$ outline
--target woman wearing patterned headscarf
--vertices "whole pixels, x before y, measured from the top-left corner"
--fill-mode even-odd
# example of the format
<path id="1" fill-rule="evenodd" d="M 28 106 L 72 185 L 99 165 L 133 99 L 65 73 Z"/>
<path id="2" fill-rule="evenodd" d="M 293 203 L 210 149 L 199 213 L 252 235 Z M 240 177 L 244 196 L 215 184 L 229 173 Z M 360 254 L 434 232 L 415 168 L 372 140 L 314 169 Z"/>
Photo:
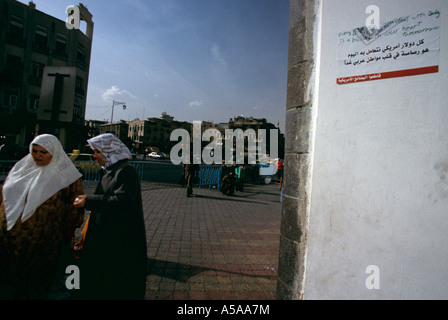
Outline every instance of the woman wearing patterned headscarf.
<path id="1" fill-rule="evenodd" d="M 58 139 L 51 135 L 44 134 L 37 137 L 30 144 L 30 153 L 16 164 L 9 173 L 3 186 L 0 195 L 0 298 L 7 299 L 47 299 L 56 270 L 61 247 L 64 242 L 69 242 L 74 236 L 75 229 L 83 223 L 83 211 L 74 207 L 73 202 L 78 195 L 83 194 L 81 175 L 65 153 Z"/>
<path id="2" fill-rule="evenodd" d="M 111 134 L 103 134 L 87 141 L 94 152 L 94 157 L 105 171 L 101 180 L 92 196 L 81 195 L 75 203 L 75 207 L 84 208 L 91 211 L 87 230 L 81 253 L 80 264 L 80 290 L 77 289 L 75 298 L 84 299 L 144 299 L 146 284 L 146 239 L 142 203 L 140 181 L 136 169 L 128 162 L 132 157 L 130 151 L 118 138 Z"/>

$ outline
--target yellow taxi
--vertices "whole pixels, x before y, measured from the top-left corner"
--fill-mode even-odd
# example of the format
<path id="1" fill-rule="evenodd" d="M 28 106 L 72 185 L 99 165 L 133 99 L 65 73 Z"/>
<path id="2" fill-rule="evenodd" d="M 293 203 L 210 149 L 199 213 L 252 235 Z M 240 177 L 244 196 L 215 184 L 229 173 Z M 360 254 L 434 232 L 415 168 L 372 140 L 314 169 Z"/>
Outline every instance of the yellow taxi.
<path id="1" fill-rule="evenodd" d="M 84 153 L 80 153 L 80 151 L 74 149 L 72 153 L 68 153 L 69 158 L 74 162 L 74 164 L 82 174 L 95 174 L 99 172 L 100 168 L 100 167 L 96 160 L 94 159 L 93 154 Z"/>

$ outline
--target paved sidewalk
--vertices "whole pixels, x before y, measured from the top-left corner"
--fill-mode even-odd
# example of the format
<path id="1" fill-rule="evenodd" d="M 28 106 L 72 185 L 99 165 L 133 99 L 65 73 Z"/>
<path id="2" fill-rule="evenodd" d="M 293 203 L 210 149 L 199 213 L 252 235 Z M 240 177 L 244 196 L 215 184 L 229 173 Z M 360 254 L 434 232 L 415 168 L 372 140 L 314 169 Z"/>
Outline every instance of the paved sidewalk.
<path id="1" fill-rule="evenodd" d="M 225 196 L 216 189 L 196 188 L 192 197 L 186 197 L 186 189 L 176 185 L 142 182 L 142 191 L 148 247 L 148 271 L 146 293 L 146 299 L 151 300 L 275 300 L 281 212 L 280 193 L 278 184 L 262 185 L 246 185 L 244 192 L 236 192 L 234 196 Z M 93 187 L 86 188 L 86 193 L 93 192 Z"/>

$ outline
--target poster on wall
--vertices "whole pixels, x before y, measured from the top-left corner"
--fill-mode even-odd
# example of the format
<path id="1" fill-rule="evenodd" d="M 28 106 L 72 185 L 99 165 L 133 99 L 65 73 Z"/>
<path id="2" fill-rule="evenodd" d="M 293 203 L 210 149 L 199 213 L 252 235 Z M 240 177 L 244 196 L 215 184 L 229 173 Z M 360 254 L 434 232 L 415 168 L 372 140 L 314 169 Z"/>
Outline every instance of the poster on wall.
<path id="1" fill-rule="evenodd" d="M 441 24 L 441 9 L 436 7 L 423 10 L 417 10 L 414 14 L 398 17 L 390 21 L 383 23 L 377 28 L 369 28 L 365 26 L 358 27 L 348 30 L 343 30 L 338 33 L 338 65 L 337 84 L 341 85 L 351 83 L 435 73 L 439 71 L 440 36 Z"/>

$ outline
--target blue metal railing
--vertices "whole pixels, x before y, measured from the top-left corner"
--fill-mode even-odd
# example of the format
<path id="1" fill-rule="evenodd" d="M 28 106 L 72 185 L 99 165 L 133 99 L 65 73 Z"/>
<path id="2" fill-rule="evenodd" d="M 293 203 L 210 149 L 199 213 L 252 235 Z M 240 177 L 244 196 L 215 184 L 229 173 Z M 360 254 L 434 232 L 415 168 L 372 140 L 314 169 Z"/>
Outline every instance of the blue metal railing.
<path id="1" fill-rule="evenodd" d="M 222 167 L 220 166 L 206 165 L 200 165 L 200 168 L 198 176 L 199 176 L 199 189 L 203 186 L 208 186 L 210 190 L 214 185 L 219 191 L 222 174 Z"/>
<path id="2" fill-rule="evenodd" d="M 182 165 L 175 165 L 169 162 L 154 162 L 132 161 L 130 163 L 135 167 L 139 175 L 141 181 L 147 181 L 177 184 L 182 174 Z M 210 190 L 215 185 L 219 190 L 222 173 L 221 166 L 200 165 L 199 175 L 199 183 L 195 184 L 200 188 L 208 186 Z M 95 161 L 78 163 L 75 160 L 74 164 L 84 170 L 84 181 L 88 183 L 99 181 L 100 177 L 98 168 Z"/>
<path id="3" fill-rule="evenodd" d="M 83 180 L 86 184 L 90 186 L 91 183 L 95 183 L 100 181 L 100 166 L 98 165 L 96 161 L 74 161 L 74 164 L 83 175 Z"/>
<path id="4" fill-rule="evenodd" d="M 175 165 L 170 162 L 163 162 L 131 161 L 130 163 L 135 167 L 139 175 L 141 181 L 146 181 L 177 184 L 181 178 L 182 170 L 182 165 Z M 221 166 L 205 165 L 200 165 L 199 176 L 199 183 L 195 185 L 200 188 L 205 187 L 211 188 L 216 186 L 219 190 L 222 174 L 222 170 Z M 83 181 L 88 185 L 100 181 L 100 168 L 96 161 L 74 161 L 75 166 L 78 168 L 83 175 Z M 11 169 L 18 161 L 7 160 L 5 161 L 0 161 L 0 182 L 3 182 Z"/>

